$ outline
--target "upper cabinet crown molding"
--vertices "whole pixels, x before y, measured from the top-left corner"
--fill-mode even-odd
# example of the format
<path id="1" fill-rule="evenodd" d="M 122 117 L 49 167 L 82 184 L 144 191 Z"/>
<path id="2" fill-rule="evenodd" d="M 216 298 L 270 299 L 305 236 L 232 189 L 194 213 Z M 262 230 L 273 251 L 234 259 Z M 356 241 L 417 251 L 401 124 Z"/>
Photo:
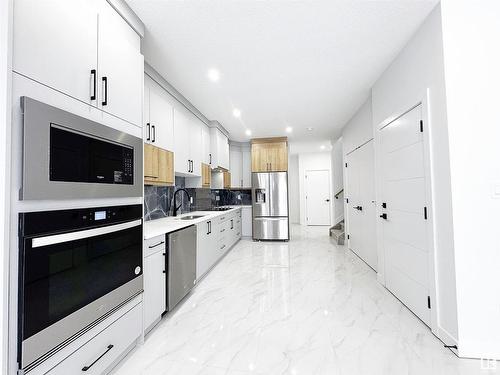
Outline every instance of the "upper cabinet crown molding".
<path id="1" fill-rule="evenodd" d="M 145 26 L 142 21 L 130 7 L 125 0 L 106 0 L 113 8 L 130 26 L 141 38 L 144 38 L 145 32 Z"/>
<path id="2" fill-rule="evenodd" d="M 14 8 L 13 36 L 13 71 L 127 122 L 142 127 L 143 57 L 140 52 L 140 37 L 105 0 L 53 0 L 49 2 L 42 1 L 16 0 Z"/>

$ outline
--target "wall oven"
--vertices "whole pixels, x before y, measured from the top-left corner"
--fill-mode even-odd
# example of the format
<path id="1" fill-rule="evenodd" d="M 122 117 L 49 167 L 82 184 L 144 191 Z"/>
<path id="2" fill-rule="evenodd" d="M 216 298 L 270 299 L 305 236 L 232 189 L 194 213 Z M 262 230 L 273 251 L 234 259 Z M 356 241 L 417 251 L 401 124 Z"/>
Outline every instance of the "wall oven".
<path id="1" fill-rule="evenodd" d="M 142 166 L 143 144 L 142 139 L 48 105 L 27 97 L 21 97 L 21 104 L 23 115 L 24 136 L 23 147 L 23 179 L 20 199 L 70 199 L 124 197 L 141 197 L 143 187 Z"/>
<path id="2" fill-rule="evenodd" d="M 142 205 L 124 206 L 90 208 L 24 213 L 20 214 L 19 307 L 19 351 L 19 361 L 21 368 L 32 367 L 103 318 L 111 313 L 122 304 L 143 291 L 142 268 Z"/>

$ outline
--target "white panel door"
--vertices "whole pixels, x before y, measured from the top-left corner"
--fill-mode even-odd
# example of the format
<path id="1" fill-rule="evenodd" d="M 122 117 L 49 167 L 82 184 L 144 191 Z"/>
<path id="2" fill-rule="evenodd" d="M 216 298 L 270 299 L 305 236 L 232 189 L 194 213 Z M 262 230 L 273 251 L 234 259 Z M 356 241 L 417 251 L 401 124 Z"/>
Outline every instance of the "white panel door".
<path id="1" fill-rule="evenodd" d="M 385 257 L 385 269 L 386 287 L 421 319 L 427 324 L 430 325 L 430 311 L 428 307 L 429 285 L 429 274 L 428 259 L 429 251 L 427 243 L 427 207 L 425 191 L 426 183 L 425 179 L 423 134 L 420 130 L 421 112 L 420 105 L 380 130 L 381 160 L 381 169 L 382 177 L 381 184 L 382 212 L 387 217 L 382 219 L 382 234 Z"/>
<path id="2" fill-rule="evenodd" d="M 202 163 L 210 165 L 211 163 L 211 146 L 210 131 L 209 127 L 204 124 L 201 125 L 202 147 Z"/>
<path id="3" fill-rule="evenodd" d="M 56 0 L 48 1 L 16 0 L 13 4 L 14 12 L 13 33 L 14 37 L 13 48 L 13 70 L 86 103 L 97 106 L 97 98 L 91 100 L 94 91 L 94 76 L 90 70 L 97 70 L 97 28 L 98 16 L 95 1 L 83 0 Z"/>
<path id="4" fill-rule="evenodd" d="M 190 139 L 189 143 L 190 153 L 189 157 L 192 162 L 192 169 L 191 174 L 195 176 L 201 176 L 201 164 L 203 155 L 202 144 L 202 127 L 204 124 L 197 118 L 194 115 L 190 114 Z"/>
<path id="5" fill-rule="evenodd" d="M 241 174 L 242 170 L 242 154 L 239 148 L 230 149 L 230 160 L 229 158 L 230 165 L 229 169 L 231 173 L 231 187 L 242 187 L 242 178 Z"/>
<path id="6" fill-rule="evenodd" d="M 149 78 L 147 78 L 149 82 L 145 87 L 149 87 L 149 121 L 151 129 L 151 140 L 154 145 L 160 148 L 167 150 L 172 151 L 174 146 L 173 133 L 174 135 L 173 114 L 173 107 L 169 101 L 168 94 L 157 84 Z M 146 113 L 146 108 L 144 110 Z"/>
<path id="7" fill-rule="evenodd" d="M 306 219 L 307 225 L 331 225 L 330 212 L 330 178 L 328 170 L 308 170 L 305 174 L 306 211 Z"/>
<path id="8" fill-rule="evenodd" d="M 378 261 L 377 252 L 375 194 L 374 155 L 373 141 L 370 141 L 347 155 L 346 160 L 348 165 L 346 172 L 347 187 L 346 191 L 348 215 L 348 247 L 376 271 Z"/>
<path id="9" fill-rule="evenodd" d="M 174 107 L 174 137 L 175 141 L 174 150 L 174 168 L 176 173 L 185 174 L 189 174 L 190 166 L 189 159 L 190 143 L 190 127 L 189 120 L 185 111 L 182 109 Z"/>
<path id="10" fill-rule="evenodd" d="M 243 149 L 242 152 L 242 186 L 245 187 L 251 187 L 251 152 L 249 148 L 247 149 Z"/>
<path id="11" fill-rule="evenodd" d="M 144 59 L 140 52 L 140 38 L 118 13 L 106 2 L 102 2 L 99 12 L 98 48 L 99 64 L 98 68 L 100 93 L 99 105 L 105 111 L 138 126 L 142 126 L 142 99 L 144 75 Z"/>
<path id="12" fill-rule="evenodd" d="M 155 320 L 159 318 L 166 309 L 166 289 L 165 256 L 163 251 L 158 251 L 144 259 L 144 324 L 145 328 L 149 327 Z"/>

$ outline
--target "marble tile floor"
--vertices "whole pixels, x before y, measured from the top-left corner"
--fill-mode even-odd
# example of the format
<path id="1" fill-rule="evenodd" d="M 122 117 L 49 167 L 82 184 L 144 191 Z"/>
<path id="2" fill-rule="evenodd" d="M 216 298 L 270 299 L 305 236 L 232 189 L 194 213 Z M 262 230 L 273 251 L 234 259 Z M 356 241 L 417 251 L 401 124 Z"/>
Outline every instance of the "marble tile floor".
<path id="1" fill-rule="evenodd" d="M 368 375 L 413 374 L 419 375 L 484 374 L 497 373 L 480 370 L 480 361 L 459 359 L 434 337 L 428 328 L 382 286 L 377 282 L 375 272 L 344 246 L 337 246 L 330 242 L 327 228 L 292 226 L 292 240 L 288 243 L 275 243 L 240 241 L 183 302 L 181 306 L 164 319 L 146 338 L 145 343 L 134 349 L 114 371 L 113 375 L 235 375 L 239 374 L 280 375 Z"/>

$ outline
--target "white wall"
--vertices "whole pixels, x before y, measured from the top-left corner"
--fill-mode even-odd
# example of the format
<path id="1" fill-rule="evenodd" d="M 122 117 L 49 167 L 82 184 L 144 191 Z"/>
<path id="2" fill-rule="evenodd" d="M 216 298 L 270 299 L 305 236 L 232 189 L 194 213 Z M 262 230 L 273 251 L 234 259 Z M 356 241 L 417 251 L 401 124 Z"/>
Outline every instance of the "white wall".
<path id="1" fill-rule="evenodd" d="M 372 99 L 371 92 L 368 98 L 344 127 L 342 132 L 344 156 L 373 138 L 372 111 Z"/>
<path id="2" fill-rule="evenodd" d="M 0 1 L 0 113 L 0 263 L 0 357 L 0 372 L 3 374 L 7 373 L 7 346 L 8 338 L 7 334 L 8 320 L 8 293 L 7 293 L 9 262 L 9 235 L 10 170 L 10 122 L 11 80 L 10 70 L 11 70 L 11 34 L 12 1 Z"/>
<path id="3" fill-rule="evenodd" d="M 294 223 L 296 224 L 300 223 L 300 204 L 299 181 L 299 155 L 289 155 L 288 170 L 289 199 L 289 217 L 290 223 Z"/>
<path id="4" fill-rule="evenodd" d="M 300 207 L 300 224 L 306 225 L 306 213 L 305 190 L 305 172 L 308 170 L 328 170 L 331 177 L 331 156 L 330 152 L 322 152 L 318 153 L 306 153 L 298 155 L 299 177 L 299 185 Z M 331 200 L 330 201 L 330 214 L 331 222 L 333 216 Z"/>
<path id="5" fill-rule="evenodd" d="M 337 223 L 344 218 L 344 194 L 340 193 L 336 199 L 334 195 L 340 191 L 344 188 L 344 180 L 343 176 L 344 172 L 343 145 L 343 138 L 341 137 L 334 142 L 331 154 L 332 158 L 331 164 L 332 168 L 332 193 L 333 215 L 333 224 Z"/>
<path id="6" fill-rule="evenodd" d="M 458 313 L 459 355 L 468 357 L 500 359 L 500 242 L 498 234 L 500 226 L 500 115 L 499 107 L 500 69 L 500 2 L 496 0 L 484 0 L 479 3 L 465 0 L 442 0 L 442 12 L 445 78 L 446 83 L 452 195 Z"/>
<path id="7" fill-rule="evenodd" d="M 403 113 L 425 98 L 428 90 L 429 98 L 429 116 L 426 120 L 430 131 L 431 173 L 433 202 L 434 240 L 436 252 L 437 284 L 438 334 L 447 344 L 453 344 L 458 336 L 458 325 L 456 311 L 455 267 L 450 175 L 448 147 L 448 132 L 446 110 L 446 99 L 444 77 L 441 20 L 439 4 L 428 17 L 414 36 L 382 75 L 372 88 L 372 103 L 374 135 L 377 139 L 379 125 Z M 467 229 L 467 236 L 475 232 Z M 472 216 L 466 219 L 474 221 Z M 470 236 L 477 238 L 474 234 Z"/>

